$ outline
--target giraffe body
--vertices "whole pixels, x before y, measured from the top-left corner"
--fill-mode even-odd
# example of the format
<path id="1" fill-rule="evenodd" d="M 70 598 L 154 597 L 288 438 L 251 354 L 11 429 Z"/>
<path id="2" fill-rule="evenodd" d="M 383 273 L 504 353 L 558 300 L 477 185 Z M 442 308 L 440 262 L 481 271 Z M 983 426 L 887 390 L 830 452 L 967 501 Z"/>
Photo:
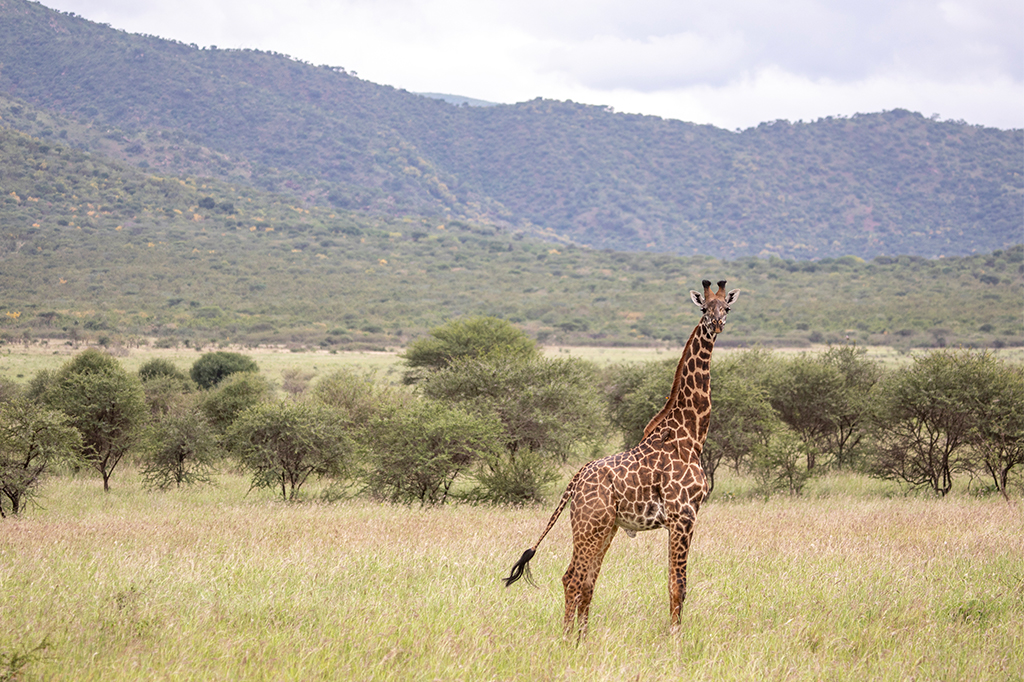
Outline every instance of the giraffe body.
<path id="1" fill-rule="evenodd" d="M 679 624 L 681 606 L 686 594 L 686 572 L 687 558 L 697 512 L 707 493 L 707 483 L 700 460 L 710 417 L 710 361 L 716 336 L 722 329 L 729 306 L 738 297 L 738 289 L 724 293 L 724 281 L 719 282 L 719 291 L 711 295 L 709 281 L 704 281 L 704 296 L 691 291 L 691 298 L 705 313 L 685 345 L 665 407 L 648 423 L 642 440 L 635 448 L 586 463 L 573 477 L 537 543 L 520 558 L 505 581 L 508 586 L 523 576 L 541 541 L 556 522 L 566 504 L 571 502 L 571 521 L 573 536 L 573 555 L 562 581 L 565 591 L 564 633 L 570 635 L 575 624 L 580 640 L 586 635 L 590 604 L 602 561 L 619 527 L 632 537 L 636 532 L 667 528 L 669 532 L 669 571 L 670 617 L 673 627 Z"/>

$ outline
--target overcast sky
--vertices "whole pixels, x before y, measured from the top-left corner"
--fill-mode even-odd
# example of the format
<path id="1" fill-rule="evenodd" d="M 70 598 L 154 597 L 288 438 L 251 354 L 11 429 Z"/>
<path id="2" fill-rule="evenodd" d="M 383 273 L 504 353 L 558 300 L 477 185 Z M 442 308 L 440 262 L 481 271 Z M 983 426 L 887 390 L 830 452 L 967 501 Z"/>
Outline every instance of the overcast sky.
<path id="1" fill-rule="evenodd" d="M 805 120 L 899 108 L 1001 128 L 1024 128 L 1024 2 L 1017 0 L 357 0 L 42 0 L 43 4 L 131 32 L 151 34 L 199 45 L 276 51 L 316 64 L 342 66 L 367 80 L 412 91 L 454 94 L 508 104 L 540 97 L 612 106 L 617 111 L 648 114 L 735 129 L 778 119 Z"/>

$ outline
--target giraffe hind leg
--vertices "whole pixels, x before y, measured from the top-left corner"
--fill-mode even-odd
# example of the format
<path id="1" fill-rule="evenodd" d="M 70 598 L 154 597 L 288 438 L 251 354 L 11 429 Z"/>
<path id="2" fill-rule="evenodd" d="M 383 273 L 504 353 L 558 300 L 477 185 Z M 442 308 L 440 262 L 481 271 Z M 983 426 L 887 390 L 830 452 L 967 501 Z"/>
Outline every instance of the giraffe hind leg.
<path id="1" fill-rule="evenodd" d="M 577 578 L 576 563 L 576 554 L 575 551 L 573 557 L 562 579 L 564 591 L 565 603 L 565 610 L 563 622 L 563 637 L 568 638 L 574 629 L 579 597 L 579 582 Z"/>
<path id="2" fill-rule="evenodd" d="M 570 637 L 575 628 L 578 642 L 586 638 L 589 618 L 589 610 L 594 590 L 603 560 L 617 529 L 614 524 L 610 524 L 601 537 L 594 539 L 579 549 L 574 548 L 572 560 L 563 578 L 563 583 L 565 590 L 565 616 L 563 626 L 563 631 L 566 638 Z"/>

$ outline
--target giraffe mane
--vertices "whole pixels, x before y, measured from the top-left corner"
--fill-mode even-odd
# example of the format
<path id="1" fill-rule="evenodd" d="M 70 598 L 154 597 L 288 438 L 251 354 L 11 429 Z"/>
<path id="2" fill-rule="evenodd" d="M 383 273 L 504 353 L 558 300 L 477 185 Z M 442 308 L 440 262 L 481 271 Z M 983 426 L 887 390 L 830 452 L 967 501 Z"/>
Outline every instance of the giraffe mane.
<path id="1" fill-rule="evenodd" d="M 680 386 L 684 369 L 688 361 L 692 356 L 693 340 L 700 328 L 700 324 L 698 324 L 691 333 L 690 337 L 687 342 L 676 370 L 672 388 L 670 393 L 662 410 L 653 417 L 645 428 L 643 436 L 645 439 L 653 433 L 667 416 L 675 408 L 675 402 Z"/>

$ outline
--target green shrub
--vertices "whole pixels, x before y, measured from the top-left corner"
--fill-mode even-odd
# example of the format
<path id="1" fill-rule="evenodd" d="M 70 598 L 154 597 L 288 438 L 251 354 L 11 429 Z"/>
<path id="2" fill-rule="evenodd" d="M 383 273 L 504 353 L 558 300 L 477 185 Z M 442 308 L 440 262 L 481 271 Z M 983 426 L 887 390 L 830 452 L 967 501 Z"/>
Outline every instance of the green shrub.
<path id="1" fill-rule="evenodd" d="M 95 349 L 89 349 L 81 353 L 50 376 L 39 387 L 43 404 L 66 414 L 71 424 L 82 434 L 84 458 L 102 475 L 105 490 L 109 491 L 109 479 L 120 461 L 137 443 L 148 412 L 141 381 L 123 369 L 117 360 Z"/>
<path id="2" fill-rule="evenodd" d="M 413 382 L 422 376 L 423 371 L 435 371 L 443 369 L 461 359 L 471 359 L 498 356 L 506 356 L 522 358 L 537 358 L 540 353 L 536 343 L 521 330 L 504 320 L 491 317 L 475 317 L 464 320 L 454 320 L 430 330 L 430 336 L 413 341 L 402 356 L 409 367 L 420 372 L 413 371 L 406 375 L 406 381 Z"/>
<path id="3" fill-rule="evenodd" d="M 150 428 L 147 439 L 147 448 L 142 463 L 141 472 L 147 488 L 162 489 L 202 482 L 209 482 L 215 464 L 222 456 L 214 428 L 198 408 L 192 407 L 176 410 L 166 415 Z"/>
<path id="4" fill-rule="evenodd" d="M 286 400 L 257 404 L 243 411 L 231 426 L 227 438 L 229 449 L 239 458 L 240 466 L 251 474 L 251 487 L 279 490 L 283 499 L 295 501 L 304 483 L 312 476 L 334 479 L 342 477 L 346 471 L 354 446 L 337 414 L 325 405 L 314 401 L 297 402 Z"/>
<path id="5" fill-rule="evenodd" d="M 208 389 L 217 385 L 226 377 L 239 372 L 258 372 L 258 366 L 252 359 L 239 353 L 223 351 L 215 351 L 203 355 L 194 363 L 190 371 L 191 378 L 201 389 Z"/>
<path id="6" fill-rule="evenodd" d="M 367 489 L 373 496 L 395 502 L 418 502 L 422 505 L 443 504 L 453 495 L 453 488 L 459 478 L 468 475 L 483 462 L 497 459 L 503 447 L 502 426 L 494 416 L 476 416 L 462 409 L 431 400 L 421 399 L 383 411 L 374 418 L 365 433 L 371 449 L 367 479 Z"/>
<path id="7" fill-rule="evenodd" d="M 261 375 L 250 372 L 242 372 L 229 377 L 200 399 L 199 408 L 209 421 L 219 433 L 225 433 L 241 412 L 270 398 L 272 394 L 269 382 Z"/>
<path id="8" fill-rule="evenodd" d="M 60 412 L 48 409 L 28 399 L 21 398 L 0 403 L 0 517 L 19 514 L 43 477 L 62 462 L 75 460 L 81 456 L 82 441 L 81 434 L 70 424 L 68 417 Z"/>

